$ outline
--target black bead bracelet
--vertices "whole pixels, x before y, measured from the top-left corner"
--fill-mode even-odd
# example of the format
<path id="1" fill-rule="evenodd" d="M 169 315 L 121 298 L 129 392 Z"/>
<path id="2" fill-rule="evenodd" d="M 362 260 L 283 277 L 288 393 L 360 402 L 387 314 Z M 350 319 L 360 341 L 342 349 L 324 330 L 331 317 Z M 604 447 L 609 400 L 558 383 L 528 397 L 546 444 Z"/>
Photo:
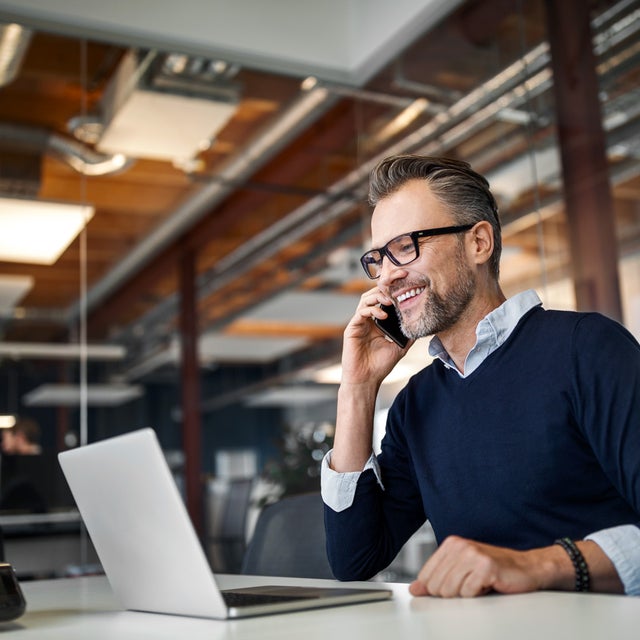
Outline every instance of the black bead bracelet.
<path id="1" fill-rule="evenodd" d="M 580 592 L 587 592 L 590 588 L 590 576 L 587 564 L 582 554 L 574 542 L 574 541 L 567 537 L 564 537 L 559 539 L 555 540 L 555 544 L 562 546 L 569 556 L 573 564 L 575 571 L 575 591 Z"/>

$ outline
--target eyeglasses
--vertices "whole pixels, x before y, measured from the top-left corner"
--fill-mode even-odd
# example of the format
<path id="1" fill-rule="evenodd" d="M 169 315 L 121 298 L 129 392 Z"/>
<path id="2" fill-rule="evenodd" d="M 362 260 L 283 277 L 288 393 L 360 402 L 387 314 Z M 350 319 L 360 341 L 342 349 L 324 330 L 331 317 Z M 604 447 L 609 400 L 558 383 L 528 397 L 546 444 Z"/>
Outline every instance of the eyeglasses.
<path id="1" fill-rule="evenodd" d="M 420 238 L 465 232 L 471 229 L 475 224 L 465 224 L 467 225 L 450 226 L 416 231 L 398 236 L 389 241 L 384 247 L 368 251 L 361 257 L 360 261 L 367 276 L 371 279 L 376 279 L 380 277 L 383 259 L 385 254 L 395 266 L 404 266 L 416 260 L 419 256 L 419 242 Z"/>

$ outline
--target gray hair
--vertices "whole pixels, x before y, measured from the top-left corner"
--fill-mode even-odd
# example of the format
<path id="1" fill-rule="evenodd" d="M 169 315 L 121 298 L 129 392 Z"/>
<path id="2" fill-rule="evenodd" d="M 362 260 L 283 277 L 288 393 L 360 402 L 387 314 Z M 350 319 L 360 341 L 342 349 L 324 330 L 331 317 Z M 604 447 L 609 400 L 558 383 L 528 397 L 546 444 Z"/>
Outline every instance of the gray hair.
<path id="1" fill-rule="evenodd" d="M 491 224 L 494 240 L 494 250 L 489 263 L 490 268 L 497 281 L 499 274 L 499 265 L 502 248 L 501 229 L 497 204 L 486 179 L 471 169 L 469 163 L 449 158 L 412 155 L 396 155 L 382 160 L 373 170 L 370 177 L 369 202 L 374 206 L 382 199 L 396 192 L 407 182 L 413 180 L 426 180 L 433 195 L 441 201 L 449 210 L 457 225 L 474 224 L 481 221 L 487 221 Z"/>

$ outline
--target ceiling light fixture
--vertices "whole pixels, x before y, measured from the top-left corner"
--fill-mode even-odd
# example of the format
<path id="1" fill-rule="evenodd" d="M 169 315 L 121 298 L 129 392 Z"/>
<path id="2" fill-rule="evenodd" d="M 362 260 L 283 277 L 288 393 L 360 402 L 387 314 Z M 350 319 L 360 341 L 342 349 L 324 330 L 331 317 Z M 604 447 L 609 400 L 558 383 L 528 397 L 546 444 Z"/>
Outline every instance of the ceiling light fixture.
<path id="1" fill-rule="evenodd" d="M 22 399 L 25 406 L 77 406 L 82 402 L 83 394 L 80 385 L 64 384 L 43 384 L 24 395 Z M 86 397 L 88 406 L 118 406 L 142 396 L 143 388 L 138 385 L 116 384 L 88 384 L 86 391 Z"/>
<path id="2" fill-rule="evenodd" d="M 101 107 L 105 117 L 105 126 L 96 148 L 103 153 L 120 153 L 131 157 L 170 161 L 180 166 L 202 151 L 237 110 L 237 100 L 229 91 L 215 95 L 212 81 L 198 84 L 191 81 L 183 91 L 177 79 L 164 78 L 161 86 L 153 74 L 153 64 L 144 61 L 140 65 L 136 53 L 132 51 L 125 56 L 116 74 L 106 90 Z M 149 53 L 148 58 L 153 62 L 153 55 Z"/>
<path id="3" fill-rule="evenodd" d="M 74 360 L 84 357 L 92 360 L 115 361 L 123 360 L 126 356 L 126 349 L 123 345 L 109 344 L 90 344 L 86 345 L 74 343 L 40 343 L 10 342 L 0 341 L 0 357 L 6 357 L 14 359 L 42 359 L 65 360 Z"/>
<path id="4" fill-rule="evenodd" d="M 0 429 L 8 429 L 13 427 L 16 423 L 16 416 L 9 414 L 0 415 Z"/>
<path id="5" fill-rule="evenodd" d="M 245 399 L 245 405 L 253 407 L 286 406 L 291 407 L 297 406 L 306 407 L 311 405 L 329 402 L 335 402 L 337 398 L 337 389 L 315 386 L 290 386 L 288 387 L 279 387 L 265 390 L 252 394 Z"/>
<path id="6" fill-rule="evenodd" d="M 16 76 L 28 47 L 32 36 L 32 31 L 14 23 L 4 24 L 0 24 L 0 87 L 10 83 Z"/>
<path id="7" fill-rule="evenodd" d="M 92 217 L 95 209 L 91 206 L 20 199 L 14 198 L 0 198 L 0 261 L 50 265 L 55 263 Z"/>

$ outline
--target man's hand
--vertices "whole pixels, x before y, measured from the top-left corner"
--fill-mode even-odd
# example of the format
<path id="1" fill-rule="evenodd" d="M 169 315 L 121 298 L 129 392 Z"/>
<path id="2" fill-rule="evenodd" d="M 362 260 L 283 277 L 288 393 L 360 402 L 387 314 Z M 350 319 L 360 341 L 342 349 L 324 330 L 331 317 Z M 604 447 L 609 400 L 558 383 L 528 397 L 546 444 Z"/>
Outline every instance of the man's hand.
<path id="1" fill-rule="evenodd" d="M 518 551 L 481 543 L 455 536 L 449 536 L 424 565 L 417 578 L 410 586 L 410 593 L 415 596 L 472 597 L 486 594 L 492 591 L 502 593 L 521 593 L 544 589 L 573 590 L 575 583 L 575 573 L 572 563 L 564 549 L 557 545 L 524 551 Z M 593 591 L 623 593 L 622 585 L 613 565 L 597 544 L 591 541 L 577 543 L 586 560 L 590 570 Z"/>
<path id="2" fill-rule="evenodd" d="M 349 384 L 373 384 L 377 386 L 406 353 L 411 343 L 405 349 L 401 349 L 382 334 L 372 321 L 375 317 L 383 319 L 387 314 L 380 308 L 379 304 L 393 304 L 392 299 L 382 293 L 378 288 L 374 287 L 362 295 L 358 306 L 354 315 L 345 329 L 344 334 L 342 361 L 342 382 Z"/>
<path id="3" fill-rule="evenodd" d="M 522 552 L 480 543 L 455 536 L 449 536 L 441 545 L 422 568 L 417 578 L 410 586 L 410 592 L 416 596 L 428 595 L 446 597 L 471 597 L 485 594 L 491 591 L 506 593 L 517 593 L 531 591 L 543 588 L 537 564 L 540 558 L 532 551 Z M 560 552 L 565 553 L 561 548 Z"/>
<path id="4" fill-rule="evenodd" d="M 342 359 L 342 376 L 338 394 L 336 426 L 331 462 L 331 468 L 339 473 L 361 471 L 372 452 L 372 435 L 377 393 L 380 385 L 395 365 L 406 353 L 411 343 L 403 350 L 385 337 L 373 323 L 373 317 L 383 318 L 387 315 L 378 305 L 392 303 L 392 299 L 382 293 L 377 286 L 362 294 L 358 307 L 344 332 Z"/>

